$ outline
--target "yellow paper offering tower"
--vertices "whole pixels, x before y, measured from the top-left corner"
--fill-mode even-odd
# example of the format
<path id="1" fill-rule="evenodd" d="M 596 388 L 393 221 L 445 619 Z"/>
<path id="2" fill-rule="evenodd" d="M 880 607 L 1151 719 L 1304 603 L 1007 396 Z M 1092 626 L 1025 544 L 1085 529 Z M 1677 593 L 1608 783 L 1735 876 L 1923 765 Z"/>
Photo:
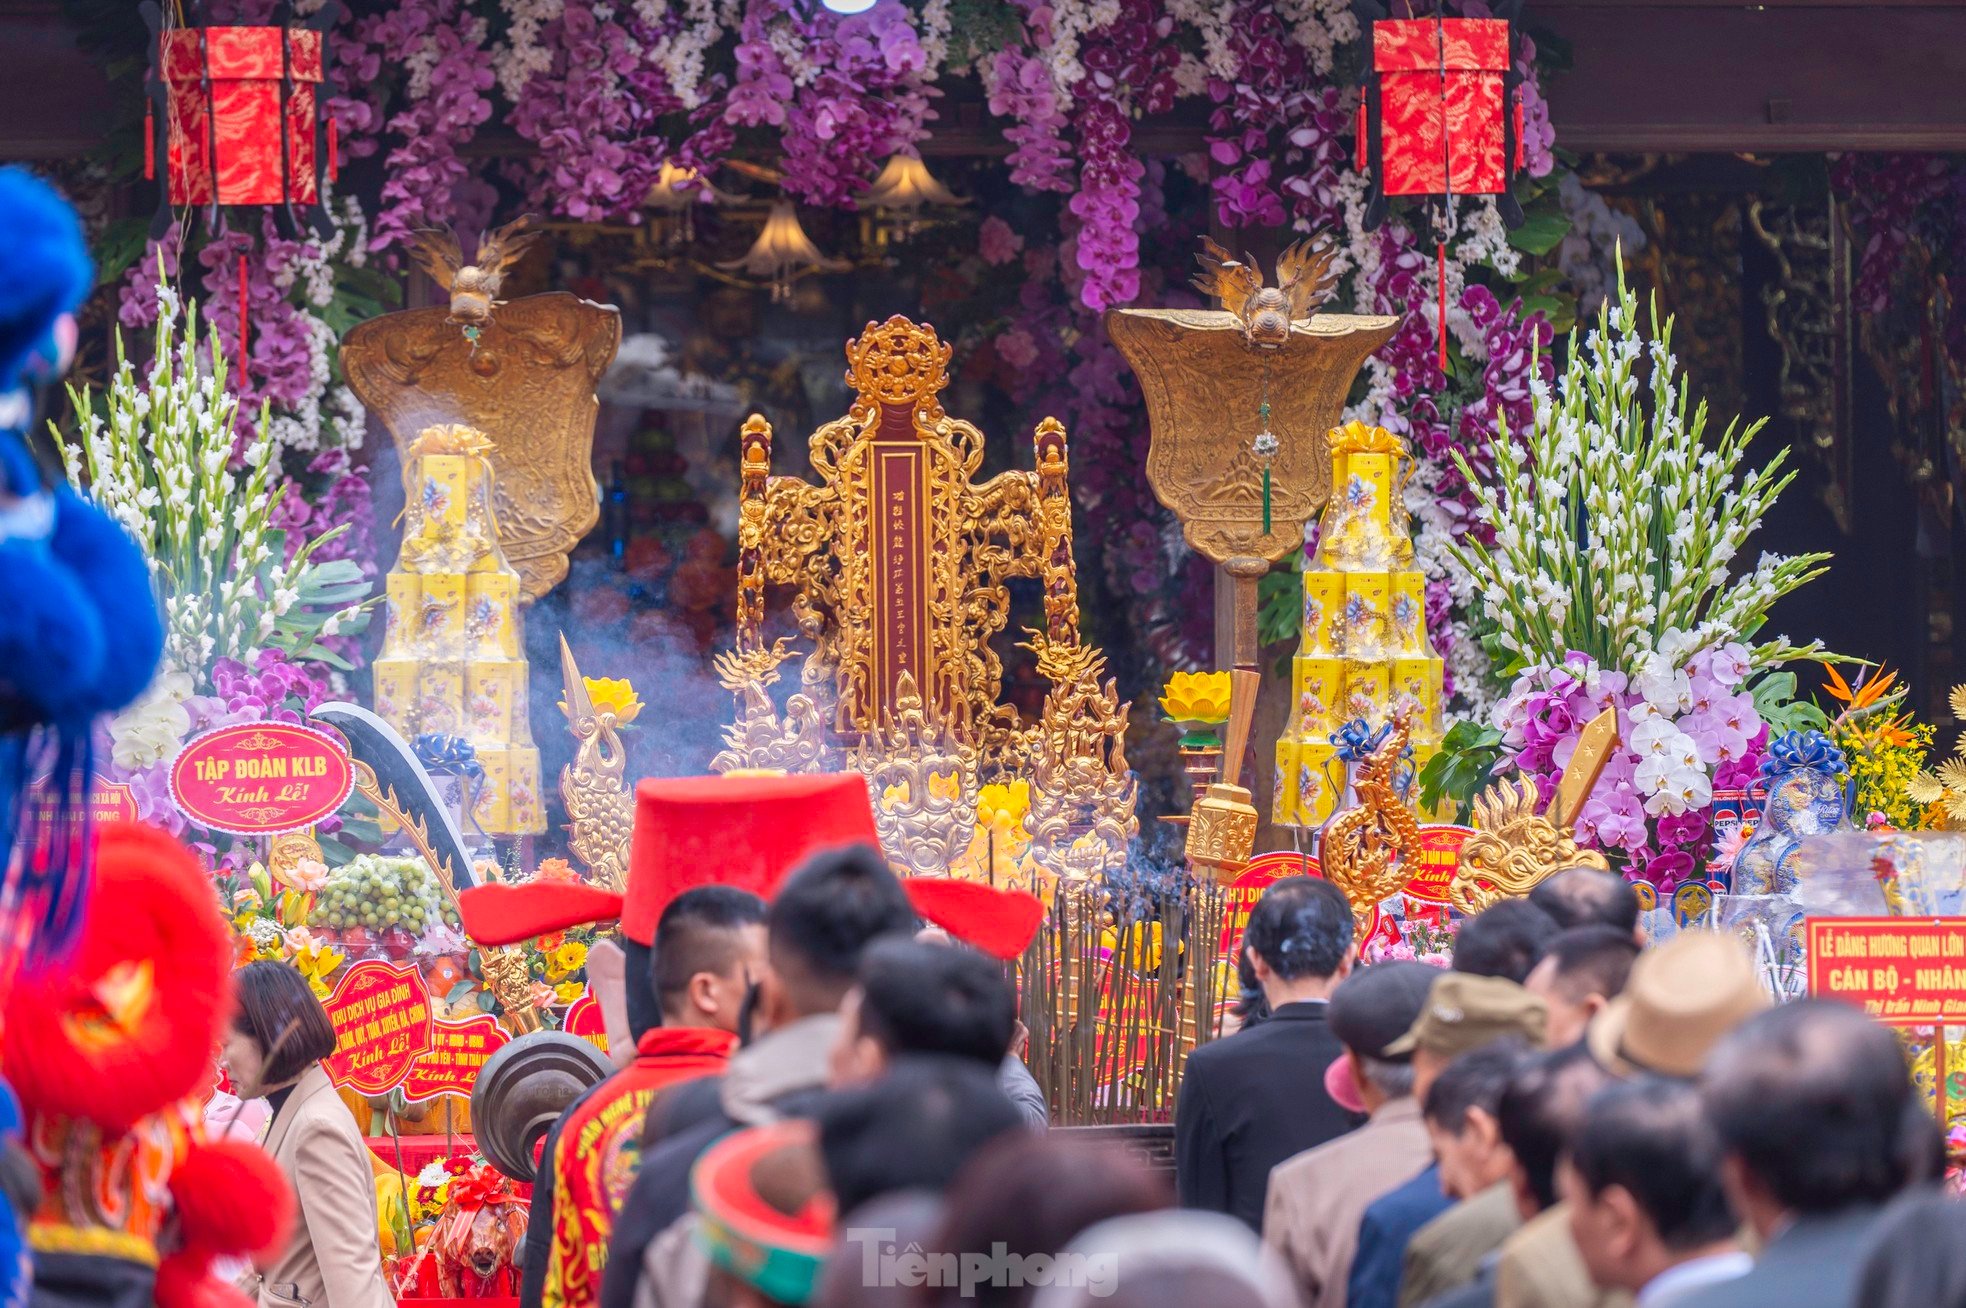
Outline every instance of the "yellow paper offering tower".
<path id="1" fill-rule="evenodd" d="M 527 699 L 528 671 L 520 637 L 520 577 L 503 556 L 494 526 L 489 439 L 473 428 L 449 425 L 426 428 L 411 445 L 407 456 L 405 530 L 399 562 L 386 578 L 386 631 L 383 651 L 373 667 L 376 713 L 409 739 L 428 732 L 461 737 L 471 744 L 484 771 L 473 812 L 479 826 L 489 835 L 523 835 L 544 832 L 539 756 L 530 734 Z"/>
<path id="2" fill-rule="evenodd" d="M 1293 662 L 1293 709 L 1289 727 L 1278 741 L 1274 823 L 1315 828 L 1331 816 L 1344 788 L 1344 766 L 1330 737 L 1346 723 L 1362 718 L 1375 733 L 1402 706 L 1411 712 L 1416 771 L 1440 747 L 1443 662 L 1432 649 L 1425 625 L 1425 576 L 1416 566 L 1402 493 L 1410 468 L 1406 449 L 1390 432 L 1354 421 L 1331 432 L 1332 492 L 1322 514 L 1317 553 L 1304 572 L 1301 647 Z"/>

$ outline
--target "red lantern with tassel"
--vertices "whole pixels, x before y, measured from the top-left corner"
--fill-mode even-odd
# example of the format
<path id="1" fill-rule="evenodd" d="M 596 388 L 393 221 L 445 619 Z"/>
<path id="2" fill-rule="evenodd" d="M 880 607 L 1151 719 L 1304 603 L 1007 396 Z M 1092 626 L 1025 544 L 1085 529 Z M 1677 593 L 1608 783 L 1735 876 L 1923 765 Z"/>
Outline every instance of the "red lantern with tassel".
<path id="1" fill-rule="evenodd" d="M 1453 201 L 1456 196 L 1493 195 L 1505 224 L 1514 228 L 1524 216 L 1509 187 L 1522 165 L 1520 77 L 1514 70 L 1515 43 L 1510 18 L 1518 5 L 1496 4 L 1496 18 L 1448 18 L 1437 7 L 1433 17 L 1382 18 L 1373 22 L 1373 59 L 1357 124 L 1358 166 L 1374 180 L 1363 225 L 1370 231 L 1383 223 L 1394 197 L 1427 197 L 1433 200 L 1437 245 L 1440 367 L 1447 369 L 1446 245 L 1453 227 Z"/>
<path id="2" fill-rule="evenodd" d="M 153 234 L 162 235 L 174 207 L 265 206 L 310 210 L 321 221 L 321 171 L 333 158 L 332 124 L 324 122 L 322 85 L 328 65 L 328 32 L 341 7 L 333 0 L 302 24 L 291 23 L 284 3 L 269 26 L 223 26 L 200 23 L 167 24 L 155 2 L 141 6 L 153 37 L 146 124 L 146 176 L 153 175 L 160 156 L 165 164 L 161 203 Z"/>

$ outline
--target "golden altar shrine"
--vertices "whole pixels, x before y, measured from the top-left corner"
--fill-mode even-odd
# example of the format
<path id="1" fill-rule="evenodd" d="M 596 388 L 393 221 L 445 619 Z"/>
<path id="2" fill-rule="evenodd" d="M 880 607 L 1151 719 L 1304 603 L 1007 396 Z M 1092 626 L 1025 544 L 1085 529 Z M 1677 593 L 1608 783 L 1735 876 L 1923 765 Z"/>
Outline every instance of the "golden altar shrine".
<path id="1" fill-rule="evenodd" d="M 808 443 L 818 483 L 770 473 L 773 432 L 757 415 L 742 426 L 736 648 L 718 658 L 719 675 L 737 699 L 737 715 L 711 768 L 858 769 L 869 778 L 887 856 L 906 874 L 948 876 L 975 837 L 979 790 L 987 783 L 1027 782 L 1031 801 L 1022 825 L 1031 862 L 1046 876 L 1078 881 L 1122 864 L 1136 828 L 1136 788 L 1123 752 L 1127 715 L 1098 651 L 1080 642 L 1065 429 L 1053 418 L 1037 424 L 1033 471 L 1011 470 L 979 483 L 985 438 L 973 424 L 946 414 L 939 400 L 952 350 L 932 328 L 896 315 L 846 345 L 847 380 L 856 397 L 846 415 L 817 429 Z M 1041 714 L 1032 722 L 998 700 L 1003 668 L 991 641 L 1009 622 L 1009 578 L 1033 578 L 1042 591 L 1043 629 L 1026 629 L 1038 671 L 1050 684 Z M 792 587 L 790 606 L 798 636 L 766 640 L 767 587 Z M 798 692 L 778 706 L 770 691 L 795 642 L 805 645 Z"/>

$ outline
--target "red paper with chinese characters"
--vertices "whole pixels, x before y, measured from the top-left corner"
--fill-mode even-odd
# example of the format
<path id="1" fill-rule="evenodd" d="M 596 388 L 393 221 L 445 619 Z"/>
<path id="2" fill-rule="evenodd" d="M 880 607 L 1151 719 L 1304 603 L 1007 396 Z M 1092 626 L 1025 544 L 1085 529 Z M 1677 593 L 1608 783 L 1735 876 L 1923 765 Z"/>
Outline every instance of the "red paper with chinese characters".
<path id="1" fill-rule="evenodd" d="M 1384 20 L 1374 24 L 1374 65 L 1381 87 L 1381 175 L 1385 194 L 1498 194 L 1506 190 L 1508 170 L 1504 147 L 1504 77 L 1509 63 L 1507 22 L 1499 19 Z"/>
<path id="2" fill-rule="evenodd" d="M 168 98 L 168 192 L 171 205 L 311 205 L 317 201 L 315 136 L 317 88 L 323 77 L 322 37 L 317 31 L 272 27 L 175 28 L 161 37 L 161 61 Z M 288 84 L 285 106 L 286 169 L 281 167 L 283 78 Z M 288 66 L 283 68 L 281 38 L 285 38 Z"/>

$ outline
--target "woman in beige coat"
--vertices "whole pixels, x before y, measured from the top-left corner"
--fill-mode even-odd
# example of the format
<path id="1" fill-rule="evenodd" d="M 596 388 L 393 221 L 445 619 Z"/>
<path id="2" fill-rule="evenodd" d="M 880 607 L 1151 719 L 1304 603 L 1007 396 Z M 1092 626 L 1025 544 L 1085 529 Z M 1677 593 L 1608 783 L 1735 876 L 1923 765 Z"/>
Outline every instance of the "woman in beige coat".
<path id="1" fill-rule="evenodd" d="M 335 1034 L 325 1011 L 298 970 L 283 962 L 260 960 L 235 973 L 239 1007 L 222 1049 L 223 1061 L 240 1097 L 266 1096 L 275 1108 L 263 1146 L 289 1176 L 297 1201 L 295 1230 L 286 1250 L 258 1275 L 256 1289 L 260 1308 L 394 1308 L 381 1271 L 374 1182 L 367 1149 L 353 1117 L 330 1082 L 320 1062 L 335 1051 Z"/>

